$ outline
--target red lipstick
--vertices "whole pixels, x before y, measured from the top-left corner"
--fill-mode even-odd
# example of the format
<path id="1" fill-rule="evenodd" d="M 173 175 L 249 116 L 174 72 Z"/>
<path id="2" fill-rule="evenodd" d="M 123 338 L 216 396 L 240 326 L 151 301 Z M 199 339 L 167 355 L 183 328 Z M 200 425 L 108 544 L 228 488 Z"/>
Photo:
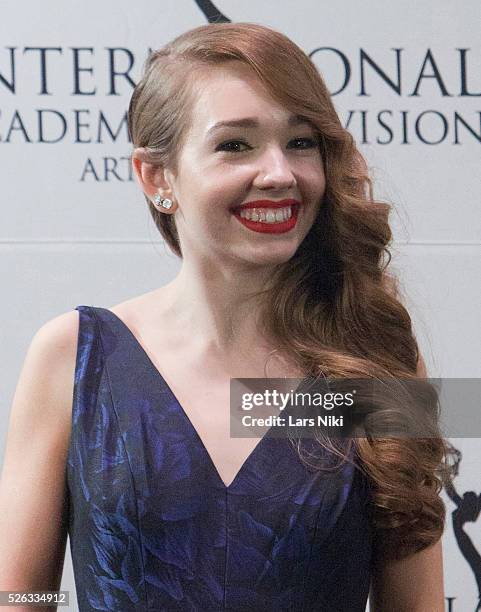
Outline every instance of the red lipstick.
<path id="1" fill-rule="evenodd" d="M 261 200 L 248 202 L 240 206 L 234 208 L 232 212 L 237 219 L 247 228 L 253 231 L 261 233 L 268 233 L 275 234 L 288 232 L 296 226 L 299 208 L 301 204 L 298 200 L 292 199 L 287 199 L 279 201 Z M 270 223 L 243 218 L 240 214 L 242 210 L 256 208 L 266 208 L 273 209 L 286 207 L 291 206 L 291 217 L 286 220 Z"/>

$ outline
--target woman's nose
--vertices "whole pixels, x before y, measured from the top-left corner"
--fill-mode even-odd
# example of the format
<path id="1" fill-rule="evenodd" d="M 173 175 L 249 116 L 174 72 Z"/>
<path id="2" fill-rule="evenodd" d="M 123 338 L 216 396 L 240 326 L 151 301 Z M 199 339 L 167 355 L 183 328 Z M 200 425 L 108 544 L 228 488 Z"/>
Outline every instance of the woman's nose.
<path id="1" fill-rule="evenodd" d="M 280 189 L 289 187 L 295 183 L 295 177 L 288 159 L 283 151 L 277 148 L 271 148 L 262 155 L 258 161 L 258 169 L 255 181 L 256 186 L 263 188 L 270 187 L 275 187 Z"/>

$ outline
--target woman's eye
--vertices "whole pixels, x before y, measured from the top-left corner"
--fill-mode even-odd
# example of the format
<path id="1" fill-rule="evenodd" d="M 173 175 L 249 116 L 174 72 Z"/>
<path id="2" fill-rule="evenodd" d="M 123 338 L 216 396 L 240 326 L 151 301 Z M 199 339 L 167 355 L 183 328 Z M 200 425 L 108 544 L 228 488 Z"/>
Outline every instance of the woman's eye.
<path id="1" fill-rule="evenodd" d="M 252 148 L 243 141 L 238 140 L 234 140 L 225 142 L 219 145 L 216 150 L 221 150 L 229 152 L 244 152 L 241 150 L 230 148 L 230 145 L 243 145 Z M 290 141 L 296 143 L 305 143 L 306 146 L 296 147 L 295 148 L 307 149 L 317 147 L 319 142 L 311 138 L 297 138 Z"/>
<path id="2" fill-rule="evenodd" d="M 223 143 L 218 146 L 216 150 L 224 150 L 228 152 L 239 152 L 239 151 L 232 149 L 228 148 L 230 144 L 231 145 L 239 145 L 239 144 L 243 145 L 248 146 L 246 142 L 235 140 L 237 141 L 230 141 Z"/>
<path id="3" fill-rule="evenodd" d="M 300 147 L 303 148 L 311 148 L 316 147 L 319 145 L 318 144 L 314 139 L 310 138 L 298 138 L 293 141 L 290 142 L 303 142 L 307 143 L 307 146 L 305 147 Z"/>

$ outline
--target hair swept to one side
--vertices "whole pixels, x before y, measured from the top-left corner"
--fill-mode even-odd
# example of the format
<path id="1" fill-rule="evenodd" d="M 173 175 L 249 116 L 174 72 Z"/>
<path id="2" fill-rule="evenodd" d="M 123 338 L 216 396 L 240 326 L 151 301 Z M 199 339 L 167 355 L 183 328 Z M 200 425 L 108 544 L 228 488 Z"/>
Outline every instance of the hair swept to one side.
<path id="1" fill-rule="evenodd" d="M 391 259 L 389 247 L 393 236 L 388 222 L 391 205 L 374 199 L 368 168 L 350 133 L 342 126 L 323 80 L 314 64 L 298 46 L 282 33 L 255 23 L 219 23 L 200 26 L 184 33 L 150 55 L 145 65 L 144 74 L 133 93 L 128 114 L 129 129 L 134 148 L 143 148 L 146 162 L 177 170 L 177 159 L 192 118 L 193 87 L 203 70 L 238 60 L 251 68 L 275 99 L 293 113 L 305 116 L 317 129 L 326 179 L 326 188 L 317 219 L 293 257 L 279 268 L 264 293 L 262 325 L 279 350 L 289 354 L 307 374 L 335 379 L 419 379 L 419 353 L 410 316 L 400 299 L 398 280 L 386 271 Z M 319 441 L 344 460 L 353 448 L 357 467 L 367 474 L 371 487 L 378 553 L 384 558 L 399 559 L 434 544 L 444 532 L 445 507 L 440 495 L 443 482 L 450 480 L 452 447 L 440 434 L 426 438 L 352 438 L 344 451 L 333 440 Z M 156 225 L 173 252 L 183 257 L 173 215 L 161 214 L 146 197 Z M 399 415 L 379 405 L 379 416 L 397 419 Z"/>

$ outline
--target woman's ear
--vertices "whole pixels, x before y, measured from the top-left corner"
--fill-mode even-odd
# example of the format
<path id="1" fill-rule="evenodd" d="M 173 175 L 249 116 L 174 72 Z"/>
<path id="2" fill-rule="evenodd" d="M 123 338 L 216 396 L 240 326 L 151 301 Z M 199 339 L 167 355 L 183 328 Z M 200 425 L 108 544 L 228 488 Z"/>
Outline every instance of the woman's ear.
<path id="1" fill-rule="evenodd" d="M 166 179 L 164 170 L 159 164 L 154 164 L 149 160 L 149 156 L 144 148 L 136 148 L 132 154 L 132 164 L 137 180 L 145 194 L 150 198 L 159 193 L 164 197 L 168 197 L 172 195 L 171 187 Z"/>

